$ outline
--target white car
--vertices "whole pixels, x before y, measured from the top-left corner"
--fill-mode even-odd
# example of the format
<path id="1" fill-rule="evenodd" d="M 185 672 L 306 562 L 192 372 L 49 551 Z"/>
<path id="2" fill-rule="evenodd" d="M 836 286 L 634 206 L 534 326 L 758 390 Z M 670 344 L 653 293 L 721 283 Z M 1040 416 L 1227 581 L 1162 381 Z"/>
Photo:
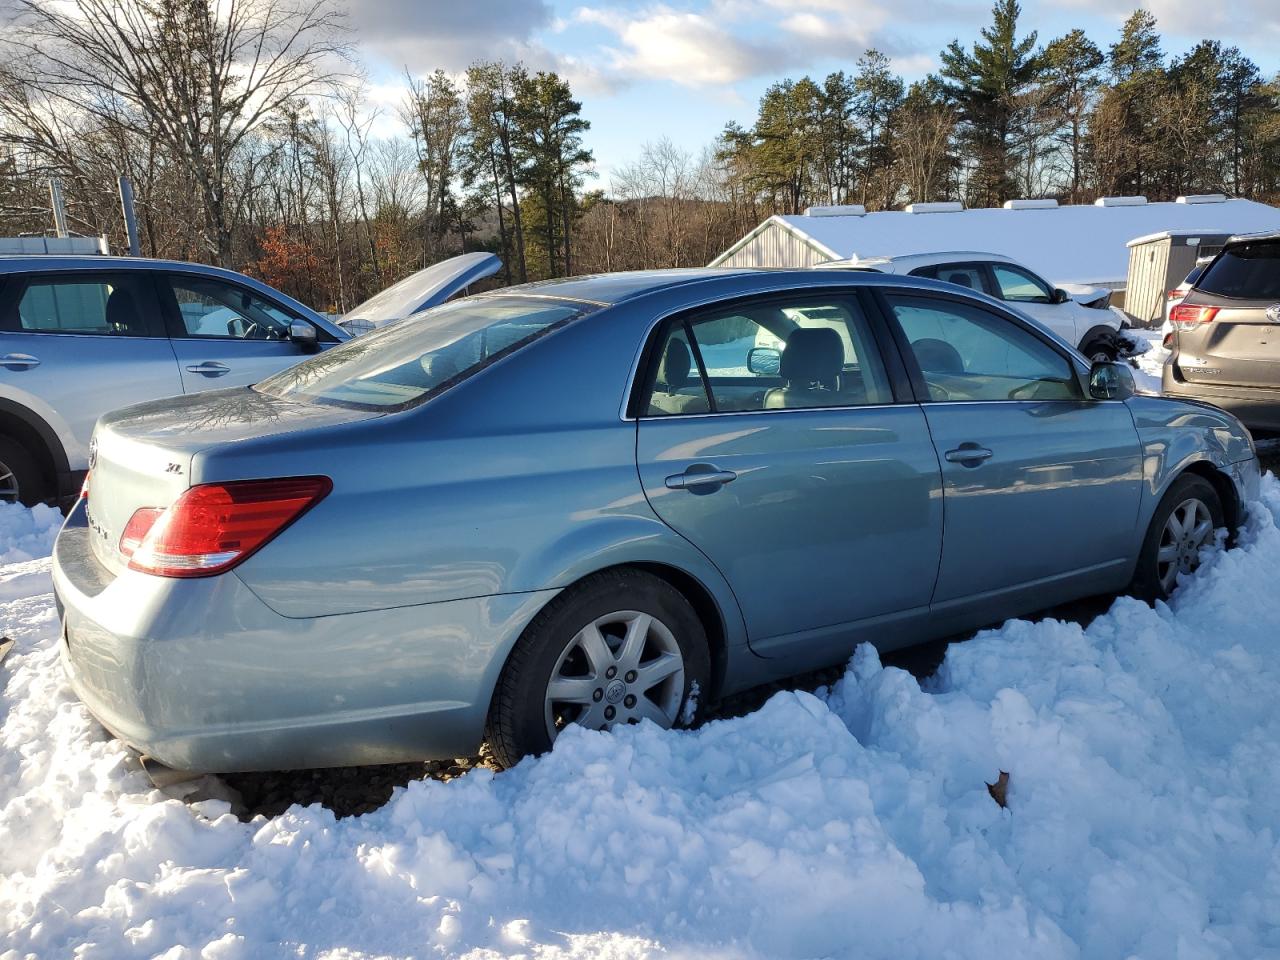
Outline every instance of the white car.
<path id="1" fill-rule="evenodd" d="M 1026 267 L 1001 254 L 967 251 L 942 251 L 893 257 L 863 258 L 831 261 L 817 265 L 822 269 L 852 269 L 931 278 L 973 289 L 1010 304 L 1079 349 L 1090 361 L 1111 360 L 1132 354 L 1138 346 L 1135 340 L 1122 331 L 1123 318 L 1119 311 L 1110 308 L 1110 290 L 1082 285 L 1054 286 Z"/>

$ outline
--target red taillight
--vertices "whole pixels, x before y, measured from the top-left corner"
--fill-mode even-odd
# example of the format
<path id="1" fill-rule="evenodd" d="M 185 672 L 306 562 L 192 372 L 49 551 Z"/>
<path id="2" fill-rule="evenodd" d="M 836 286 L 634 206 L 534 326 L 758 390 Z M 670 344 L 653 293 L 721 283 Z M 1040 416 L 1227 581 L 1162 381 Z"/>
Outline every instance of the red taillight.
<path id="1" fill-rule="evenodd" d="M 1181 298 L 1186 294 L 1180 289 L 1176 288 L 1168 291 L 1166 295 L 1167 300 L 1173 300 Z"/>
<path id="2" fill-rule="evenodd" d="M 1165 349 L 1171 350 L 1174 343 L 1174 334 L 1170 332 L 1165 334 L 1162 340 L 1162 347 Z"/>
<path id="3" fill-rule="evenodd" d="M 1170 322 L 1179 329 L 1188 329 L 1203 323 L 1211 322 L 1220 310 L 1216 307 L 1189 305 L 1184 303 L 1174 307 L 1170 312 Z"/>
<path id="4" fill-rule="evenodd" d="M 89 486 L 91 474 L 91 471 L 87 471 L 83 480 L 79 495 L 80 499 L 87 499 L 89 495 Z"/>
<path id="5" fill-rule="evenodd" d="M 131 517 L 120 540 L 119 551 L 129 559 L 129 568 L 165 577 L 201 577 L 225 572 L 251 555 L 329 493 L 333 486 L 328 477 L 302 477 L 206 484 L 190 488 L 167 509 L 141 508 Z"/>

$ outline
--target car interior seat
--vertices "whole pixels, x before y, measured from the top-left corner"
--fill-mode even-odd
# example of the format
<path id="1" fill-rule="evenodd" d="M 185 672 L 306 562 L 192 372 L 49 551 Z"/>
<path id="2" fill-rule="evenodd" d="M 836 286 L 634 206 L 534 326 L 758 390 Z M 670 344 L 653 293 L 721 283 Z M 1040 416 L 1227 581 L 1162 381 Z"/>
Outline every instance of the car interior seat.
<path id="1" fill-rule="evenodd" d="M 966 372 L 961 356 L 954 346 L 943 340 L 931 338 L 923 338 L 912 343 L 912 349 L 922 370 L 926 373 L 961 375 Z"/>
<path id="2" fill-rule="evenodd" d="M 844 361 L 844 348 L 839 334 L 831 328 L 797 328 L 789 334 L 781 358 L 779 372 L 785 383 L 783 387 L 770 389 L 764 397 L 765 409 L 781 409 L 832 405 L 843 402 L 836 393 Z"/>
<path id="3" fill-rule="evenodd" d="M 692 356 L 688 345 L 681 340 L 673 339 L 668 342 L 659 365 L 650 407 L 669 415 L 709 412 L 709 403 L 699 383 L 696 392 L 691 391 Z"/>
<path id="4" fill-rule="evenodd" d="M 123 288 L 114 288 L 107 298 L 104 310 L 104 317 L 107 327 L 114 333 L 128 335 L 145 335 L 146 331 L 140 328 L 141 322 L 135 299 L 131 291 Z"/>
<path id="5" fill-rule="evenodd" d="M 973 290 L 974 286 L 971 275 L 966 272 L 953 271 L 939 278 L 946 282 Z"/>

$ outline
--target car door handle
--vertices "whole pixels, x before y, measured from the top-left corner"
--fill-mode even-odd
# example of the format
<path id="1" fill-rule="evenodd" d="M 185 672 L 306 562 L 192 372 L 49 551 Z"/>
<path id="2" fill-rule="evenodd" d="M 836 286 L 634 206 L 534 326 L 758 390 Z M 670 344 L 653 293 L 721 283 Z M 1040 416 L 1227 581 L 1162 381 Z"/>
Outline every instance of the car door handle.
<path id="1" fill-rule="evenodd" d="M 41 361 L 37 358 L 33 356 L 25 354 L 7 354 L 0 358 L 0 364 L 14 370 L 19 370 L 31 368 L 40 365 Z"/>
<path id="2" fill-rule="evenodd" d="M 207 361 L 202 363 L 193 365 L 189 365 L 185 368 L 187 372 L 196 373 L 209 377 L 215 377 L 224 375 L 230 372 L 231 368 L 227 365 L 216 361 Z"/>
<path id="3" fill-rule="evenodd" d="M 664 482 L 668 489 L 702 489 L 719 486 L 731 482 L 737 478 L 735 471 L 711 469 L 707 470 L 695 470 L 691 468 L 683 473 L 667 477 Z"/>
<path id="4" fill-rule="evenodd" d="M 965 466 L 976 467 L 993 456 L 993 452 L 989 449 L 980 446 L 974 443 L 966 443 L 955 449 L 947 451 L 944 456 L 947 461 L 953 463 L 959 463 Z"/>

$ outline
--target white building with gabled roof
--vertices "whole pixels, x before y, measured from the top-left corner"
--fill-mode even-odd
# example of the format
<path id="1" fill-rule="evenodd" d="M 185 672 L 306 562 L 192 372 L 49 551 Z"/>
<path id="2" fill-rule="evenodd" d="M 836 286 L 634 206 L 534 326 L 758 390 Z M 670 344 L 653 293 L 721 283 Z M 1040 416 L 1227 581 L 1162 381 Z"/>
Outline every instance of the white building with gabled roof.
<path id="1" fill-rule="evenodd" d="M 1088 205 L 1060 205 L 1054 200 L 1010 200 L 1001 208 L 967 209 L 955 202 L 911 204 L 902 211 L 866 212 L 862 206 L 812 207 L 802 215 L 773 215 L 711 262 L 711 266 L 740 267 L 809 267 L 831 260 L 858 259 L 954 250 L 985 251 L 1012 257 L 1055 283 L 1092 285 L 1123 291 L 1129 270 L 1129 240 L 1162 231 L 1198 230 L 1235 234 L 1280 229 L 1280 209 L 1262 203 L 1214 194 L 1180 197 L 1174 202 L 1149 202 L 1143 197 L 1110 197 Z"/>

